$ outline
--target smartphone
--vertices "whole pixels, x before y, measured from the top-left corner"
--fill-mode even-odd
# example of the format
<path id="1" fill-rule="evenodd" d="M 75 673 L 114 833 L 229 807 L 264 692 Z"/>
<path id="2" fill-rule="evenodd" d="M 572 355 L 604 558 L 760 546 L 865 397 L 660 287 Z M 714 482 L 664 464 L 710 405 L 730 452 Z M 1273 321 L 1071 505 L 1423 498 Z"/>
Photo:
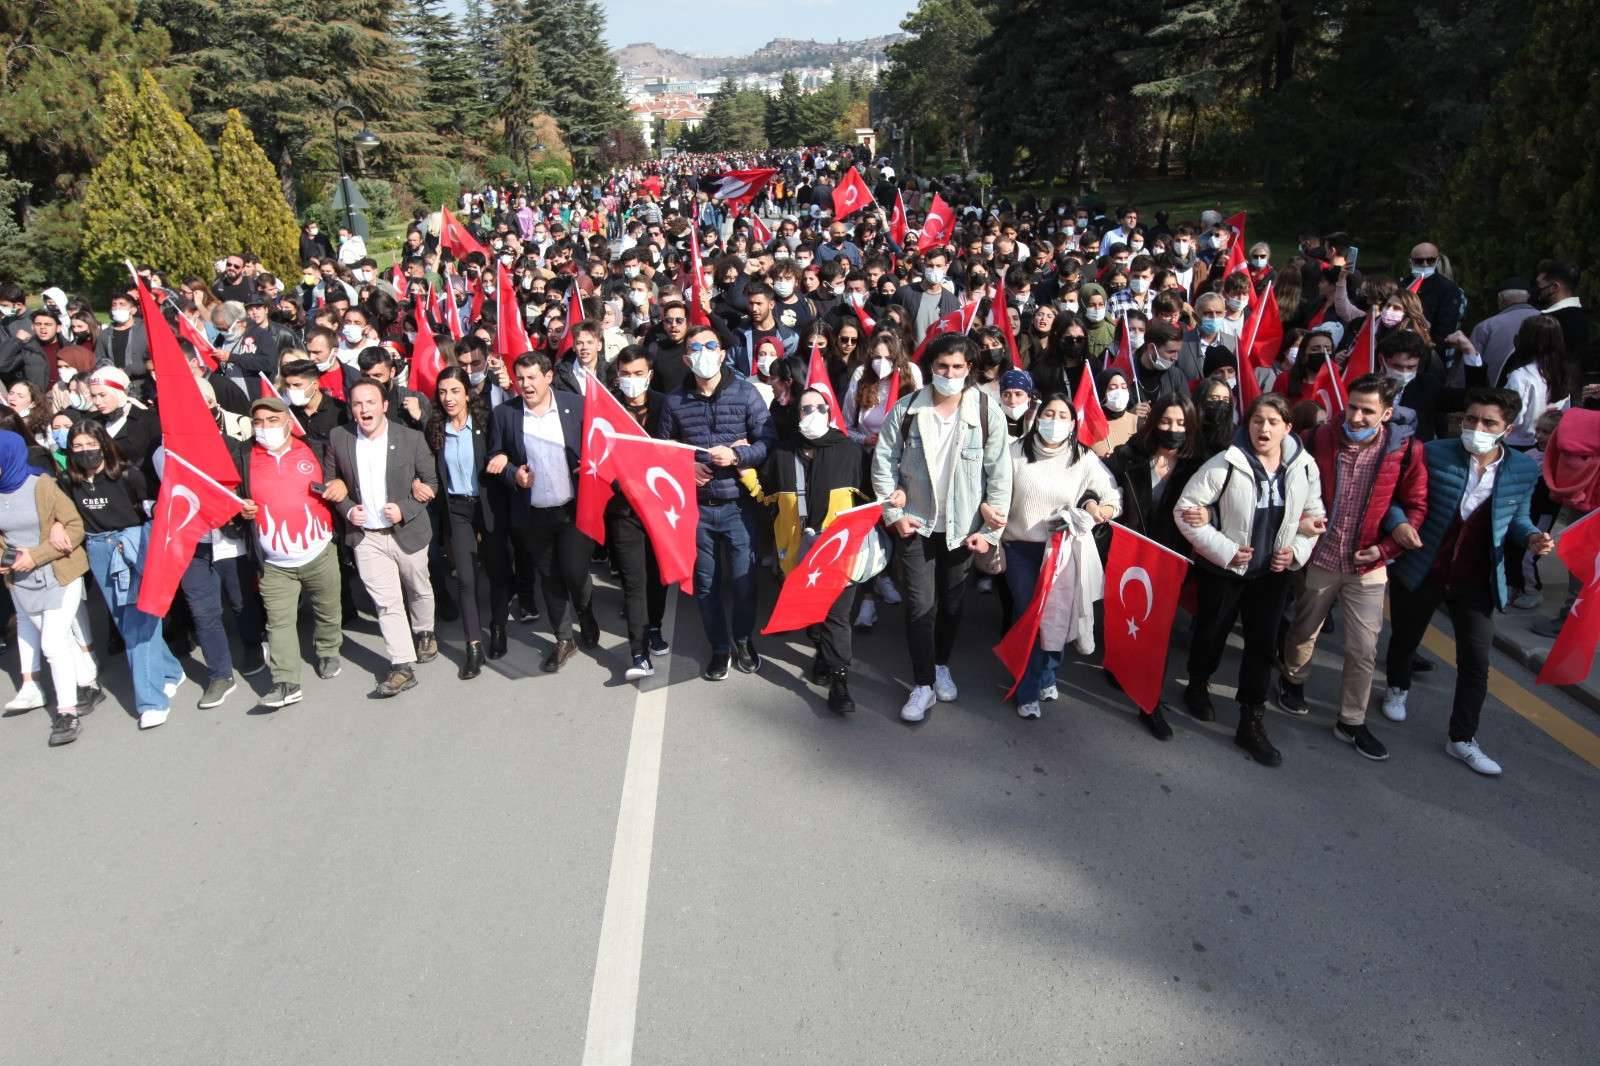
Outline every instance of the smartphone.
<path id="1" fill-rule="evenodd" d="M 319 495 L 323 494 L 326 490 L 326 486 L 324 483 L 316 482 L 312 482 L 309 487 L 311 491 Z"/>
<path id="2" fill-rule="evenodd" d="M 1348 266 L 1352 271 L 1356 269 L 1359 255 L 1359 248 L 1353 245 L 1348 249 L 1347 260 Z"/>
<path id="3" fill-rule="evenodd" d="M 15 563 L 19 553 L 18 549 L 12 546 L 8 546 L 0 556 L 0 567 L 8 568 L 12 567 Z"/>

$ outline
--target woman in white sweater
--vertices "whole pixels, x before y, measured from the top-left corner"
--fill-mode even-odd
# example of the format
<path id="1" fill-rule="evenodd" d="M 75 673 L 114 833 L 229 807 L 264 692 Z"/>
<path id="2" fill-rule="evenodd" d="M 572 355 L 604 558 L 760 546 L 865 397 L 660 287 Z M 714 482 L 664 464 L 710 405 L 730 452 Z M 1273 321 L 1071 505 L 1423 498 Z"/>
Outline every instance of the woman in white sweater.
<path id="1" fill-rule="evenodd" d="M 1093 646 L 1093 602 L 1100 597 L 1103 572 L 1091 534 L 1092 526 L 1112 520 L 1120 513 L 1121 495 L 1103 462 L 1077 440 L 1077 418 L 1068 396 L 1057 392 L 1043 399 L 1032 430 L 1010 445 L 1013 467 L 1013 487 L 1010 508 L 1006 515 L 985 515 L 992 527 L 1004 526 L 1005 577 L 1014 603 L 1014 613 L 1020 616 L 1031 603 L 1050 538 L 1060 530 L 1066 539 L 1058 556 L 1057 576 L 1047 601 L 1038 641 L 1014 695 L 1019 716 L 1038 719 L 1041 699 L 1055 699 L 1055 673 L 1068 640 L 1077 640 L 1080 648 Z"/>

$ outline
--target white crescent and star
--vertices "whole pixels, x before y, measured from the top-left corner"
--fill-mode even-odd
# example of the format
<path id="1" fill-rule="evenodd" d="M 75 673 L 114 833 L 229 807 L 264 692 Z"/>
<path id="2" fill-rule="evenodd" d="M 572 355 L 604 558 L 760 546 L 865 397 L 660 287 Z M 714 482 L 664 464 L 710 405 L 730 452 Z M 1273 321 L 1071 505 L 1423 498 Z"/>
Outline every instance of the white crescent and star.
<path id="1" fill-rule="evenodd" d="M 840 558 L 849 542 L 850 536 L 850 529 L 841 529 L 821 542 L 814 548 L 809 557 L 812 567 L 807 576 L 807 586 L 812 587 L 816 585 L 824 568 Z M 823 552 L 831 546 L 833 552 L 825 561 L 822 557 Z"/>
<path id="2" fill-rule="evenodd" d="M 197 515 L 200 508 L 200 502 L 195 492 L 187 487 L 179 485 L 174 487 L 168 509 L 168 527 L 166 537 L 166 544 L 170 545 L 172 538 L 184 528 Z M 173 510 L 179 498 L 188 504 L 188 512 L 184 518 L 174 526 L 172 524 Z"/>
<path id="3" fill-rule="evenodd" d="M 1148 619 L 1153 606 L 1153 587 L 1149 574 L 1141 567 L 1130 567 L 1124 572 L 1118 587 L 1119 600 L 1126 606 L 1125 590 L 1130 581 L 1142 585 L 1146 595 L 1146 602 L 1143 615 L 1135 621 L 1131 616 L 1128 620 L 1129 636 L 1138 637 L 1138 623 Z"/>
<path id="4" fill-rule="evenodd" d="M 686 503 L 686 497 L 683 489 L 676 479 L 662 467 L 650 467 L 645 478 L 647 488 L 660 499 L 667 502 L 656 486 L 656 482 L 664 480 L 671 485 L 678 499 L 677 507 L 682 508 Z M 675 529 L 681 515 L 669 505 L 663 512 L 671 527 Z"/>
<path id="5" fill-rule="evenodd" d="M 608 420 L 596 416 L 593 420 L 585 446 L 586 450 L 591 445 L 594 433 L 598 432 L 605 438 L 605 449 L 599 459 L 588 459 L 588 476 L 598 476 L 600 466 L 606 462 L 612 451 L 615 432 Z"/>

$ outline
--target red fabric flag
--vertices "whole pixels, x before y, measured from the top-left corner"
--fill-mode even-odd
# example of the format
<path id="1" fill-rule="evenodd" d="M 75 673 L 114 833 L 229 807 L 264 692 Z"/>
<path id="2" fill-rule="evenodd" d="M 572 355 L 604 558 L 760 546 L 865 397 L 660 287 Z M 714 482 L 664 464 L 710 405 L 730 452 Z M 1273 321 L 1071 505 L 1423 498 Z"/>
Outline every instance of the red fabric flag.
<path id="1" fill-rule="evenodd" d="M 1019 353 L 1004 294 L 1004 287 L 1002 282 L 997 296 L 990 301 L 989 324 L 998 329 L 1007 347 L 1009 357 L 1014 367 L 1021 369 Z"/>
<path id="2" fill-rule="evenodd" d="M 873 203 L 871 193 L 856 168 L 852 166 L 847 173 L 845 179 L 835 187 L 832 198 L 835 219 L 843 220 L 853 213 L 869 206 Z"/>
<path id="3" fill-rule="evenodd" d="M 1425 280 L 1425 276 L 1417 276 L 1407 287 L 1409 292 L 1414 294 L 1418 293 Z"/>
<path id="4" fill-rule="evenodd" d="M 159 618 L 170 609 L 173 597 L 201 539 L 233 518 L 242 509 L 243 501 L 230 490 L 169 449 L 166 453 L 159 496 L 155 506 L 137 602 L 139 609 Z"/>
<path id="5" fill-rule="evenodd" d="M 826 398 L 829 405 L 831 424 L 841 432 L 848 433 L 841 406 L 835 394 L 820 347 L 814 342 L 811 347 L 807 377 L 805 388 L 822 393 Z"/>
<path id="6" fill-rule="evenodd" d="M 438 377 L 444 367 L 443 360 L 434 336 L 433 329 L 426 316 L 423 303 L 419 301 L 415 308 L 416 335 L 409 365 L 408 387 L 432 401 Z"/>
<path id="7" fill-rule="evenodd" d="M 1343 385 L 1339 378 L 1338 369 L 1333 359 L 1328 357 L 1319 371 L 1312 384 L 1311 397 L 1328 412 L 1330 420 L 1338 418 L 1345 408 L 1345 393 Z"/>
<path id="8" fill-rule="evenodd" d="M 453 341 L 460 341 L 465 336 L 454 292 L 447 278 L 442 292 L 435 295 L 434 314 L 445 326 Z"/>
<path id="9" fill-rule="evenodd" d="M 1019 683 L 1034 649 L 1044 606 L 1056 576 L 1058 561 L 1063 546 L 1064 534 L 1059 531 L 1052 536 L 1040 569 L 1033 596 L 1025 612 L 1020 615 L 1000 642 L 992 648 L 1014 679 L 1005 696 L 1010 697 Z M 1002 550 L 991 545 L 990 551 Z"/>
<path id="10" fill-rule="evenodd" d="M 572 349 L 575 328 L 582 319 L 581 297 L 578 284 L 575 280 L 570 283 L 563 296 L 564 325 L 562 335 L 558 340 L 555 355 L 558 359 Z"/>
<path id="11" fill-rule="evenodd" d="M 516 358 L 533 349 L 533 344 L 524 326 L 522 309 L 511 281 L 510 272 L 504 264 L 498 264 L 496 271 L 496 342 L 495 351 L 509 368 Z"/>
<path id="12" fill-rule="evenodd" d="M 182 339 L 188 341 L 194 348 L 208 371 L 216 371 L 219 366 L 215 348 L 206 337 L 203 330 L 194 325 L 185 315 L 180 312 L 177 316 L 178 332 Z"/>
<path id="13" fill-rule="evenodd" d="M 775 168 L 757 168 L 753 169 L 728 171 L 713 179 L 715 187 L 710 194 L 714 197 L 734 206 L 749 205 L 777 172 Z M 659 179 L 657 179 L 657 195 L 659 195 Z"/>
<path id="14" fill-rule="evenodd" d="M 1165 679 L 1168 648 L 1175 613 L 1189 564 L 1185 558 L 1118 523 L 1113 528 L 1105 575 L 1105 647 L 1103 663 L 1137 706 L 1147 713 L 1156 708 Z M 1130 586 L 1142 587 L 1142 597 L 1130 592 Z"/>
<path id="15" fill-rule="evenodd" d="M 1284 332 L 1280 311 L 1274 293 L 1274 284 L 1270 281 L 1250 317 L 1250 343 L 1240 351 L 1240 369 L 1242 377 L 1245 363 L 1260 367 L 1269 367 L 1274 363 L 1282 344 Z"/>
<path id="16" fill-rule="evenodd" d="M 751 239 L 764 247 L 772 244 L 774 238 L 772 233 L 756 214 L 750 214 L 751 226 Z"/>
<path id="17" fill-rule="evenodd" d="M 695 449 L 687 445 L 641 436 L 621 435 L 610 438 L 611 454 L 609 465 L 629 502 L 642 521 L 654 548 L 663 585 L 679 583 L 685 593 L 692 593 L 699 511 L 695 473 Z"/>
<path id="18" fill-rule="evenodd" d="M 602 545 L 606 541 L 604 511 L 613 494 L 612 483 L 616 476 L 611 460 L 615 438 L 620 435 L 643 436 L 645 432 L 615 397 L 602 387 L 595 375 L 585 373 L 581 460 L 578 479 L 575 523 L 580 531 Z"/>
<path id="19" fill-rule="evenodd" d="M 822 621 L 845 588 L 850 584 L 856 561 L 872 529 L 881 520 L 883 504 L 877 501 L 839 512 L 783 583 L 771 617 L 762 634 L 796 630 Z"/>
<path id="20" fill-rule="evenodd" d="M 292 405 L 289 405 L 275 385 L 264 373 L 258 372 L 258 377 L 262 386 L 262 395 L 282 400 L 290 409 L 289 413 L 291 421 L 290 425 L 291 433 L 295 436 L 303 438 L 306 434 L 298 416 L 294 412 Z"/>
<path id="21" fill-rule="evenodd" d="M 1092 368 L 1084 365 L 1074 399 L 1077 421 L 1077 437 L 1082 446 L 1091 447 L 1109 437 L 1109 422 L 1099 401 Z"/>
<path id="22" fill-rule="evenodd" d="M 659 197 L 662 195 L 663 187 L 662 181 L 660 177 L 656 175 L 652 175 L 640 180 L 639 185 L 647 190 L 654 196 Z"/>
<path id="23" fill-rule="evenodd" d="M 179 348 L 174 333 L 130 263 L 129 268 L 137 285 L 141 312 L 146 331 L 149 357 L 154 375 L 159 384 L 158 408 L 163 447 L 180 452 L 208 476 L 230 488 L 240 484 L 240 477 L 209 407 L 199 391 L 197 380 Z"/>
<path id="24" fill-rule="evenodd" d="M 1342 381 L 1344 391 L 1348 390 L 1349 385 L 1359 377 L 1376 372 L 1375 334 L 1377 321 L 1376 310 L 1371 310 L 1362 325 L 1345 364 Z"/>
<path id="25" fill-rule="evenodd" d="M 1246 255 L 1245 236 L 1247 212 L 1243 211 L 1225 220 L 1224 225 L 1230 228 L 1233 235 L 1229 244 L 1228 255 L 1224 271 L 1224 276 L 1246 269 Z M 1249 297 L 1253 300 L 1253 286 Z"/>
<path id="26" fill-rule="evenodd" d="M 953 233 L 954 212 L 937 192 L 925 218 L 918 240 L 917 251 L 922 254 L 930 248 L 948 244 Z"/>
<path id="27" fill-rule="evenodd" d="M 1118 322 L 1116 354 L 1108 359 L 1106 369 L 1118 370 L 1128 377 L 1130 384 L 1134 390 L 1138 390 L 1137 379 L 1134 372 L 1133 353 L 1125 310 Z"/>
<path id="28" fill-rule="evenodd" d="M 711 325 L 710 317 L 704 305 L 706 301 L 704 267 L 696 227 L 689 226 L 690 246 L 690 265 L 688 291 L 688 321 L 690 325 L 703 326 Z"/>
<path id="29" fill-rule="evenodd" d="M 470 291 L 469 321 L 476 323 L 481 320 L 481 313 L 485 298 L 481 274 L 478 279 L 469 279 Z"/>
<path id="30" fill-rule="evenodd" d="M 888 229 L 890 237 L 897 246 L 904 248 L 908 227 L 907 216 L 901 191 L 897 188 L 895 194 L 895 202 L 889 221 Z"/>
<path id="31" fill-rule="evenodd" d="M 918 362 L 931 341 L 941 335 L 948 333 L 965 333 L 969 331 L 976 314 L 979 304 L 975 302 L 969 304 L 938 319 L 929 328 L 913 354 L 912 361 Z"/>
<path id="32" fill-rule="evenodd" d="M 851 305 L 861 325 L 866 339 L 871 339 L 876 329 L 876 321 L 868 316 L 864 310 L 864 306 L 852 304 Z"/>
<path id="33" fill-rule="evenodd" d="M 397 300 L 403 300 L 407 298 L 409 290 L 409 283 L 397 261 L 391 272 L 391 284 L 395 291 Z"/>
<path id="34" fill-rule="evenodd" d="M 1556 553 L 1572 575 L 1583 582 L 1583 588 L 1562 626 L 1558 636 L 1537 678 L 1537 683 L 1567 685 L 1584 682 L 1590 675 L 1600 637 L 1600 521 L 1596 510 L 1575 522 L 1560 535 Z"/>
<path id="35" fill-rule="evenodd" d="M 459 260 L 474 252 L 482 254 L 486 262 L 492 262 L 493 258 L 489 253 L 469 232 L 466 228 L 450 211 L 447 207 L 441 206 L 441 221 L 440 246 Z"/>

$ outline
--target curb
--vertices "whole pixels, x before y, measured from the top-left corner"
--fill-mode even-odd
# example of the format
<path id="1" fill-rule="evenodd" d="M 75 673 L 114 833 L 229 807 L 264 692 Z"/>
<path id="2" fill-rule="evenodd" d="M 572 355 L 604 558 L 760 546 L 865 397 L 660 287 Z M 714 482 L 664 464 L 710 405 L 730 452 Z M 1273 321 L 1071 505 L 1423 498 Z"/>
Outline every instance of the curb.
<path id="1" fill-rule="evenodd" d="M 1497 625 L 1493 641 L 1494 647 L 1537 675 L 1547 659 L 1547 651 L 1530 648 L 1524 644 L 1517 643 Z M 1555 686 L 1592 710 L 1600 712 L 1600 690 L 1588 682 L 1574 685 Z"/>

